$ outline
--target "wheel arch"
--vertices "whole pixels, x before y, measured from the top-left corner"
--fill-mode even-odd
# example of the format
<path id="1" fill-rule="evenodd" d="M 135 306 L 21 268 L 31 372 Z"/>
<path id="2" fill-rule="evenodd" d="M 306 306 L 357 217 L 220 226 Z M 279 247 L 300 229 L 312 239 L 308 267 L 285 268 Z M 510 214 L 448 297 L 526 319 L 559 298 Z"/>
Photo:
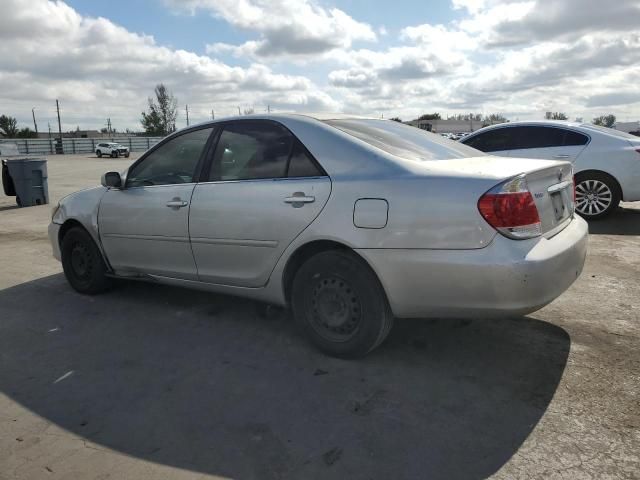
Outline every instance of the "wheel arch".
<path id="1" fill-rule="evenodd" d="M 372 272 L 378 280 L 384 291 L 384 287 L 375 269 L 370 265 L 368 261 L 352 248 L 345 244 L 334 240 L 313 240 L 298 247 L 288 259 L 283 271 L 282 278 L 282 285 L 286 303 L 290 305 L 290 299 L 293 281 L 297 272 L 306 260 L 319 253 L 326 251 L 337 250 L 349 252 L 362 261 Z"/>
<path id="2" fill-rule="evenodd" d="M 614 182 L 615 186 L 620 194 L 620 198 L 624 200 L 624 192 L 620 183 L 615 176 L 605 171 L 596 169 L 587 169 L 585 170 L 581 170 L 575 173 L 575 177 L 583 177 L 583 176 L 587 177 L 594 174 L 599 175 L 603 175 L 608 177 Z"/>
<path id="3" fill-rule="evenodd" d="M 107 257 L 106 256 L 101 244 L 95 239 L 90 230 L 85 227 L 80 221 L 74 218 L 71 218 L 64 221 L 59 230 L 58 235 L 58 244 L 61 252 L 62 248 L 62 242 L 64 237 L 70 229 L 78 227 L 82 229 L 89 234 L 92 239 L 96 245 L 109 271 L 112 271 L 112 268 Z"/>

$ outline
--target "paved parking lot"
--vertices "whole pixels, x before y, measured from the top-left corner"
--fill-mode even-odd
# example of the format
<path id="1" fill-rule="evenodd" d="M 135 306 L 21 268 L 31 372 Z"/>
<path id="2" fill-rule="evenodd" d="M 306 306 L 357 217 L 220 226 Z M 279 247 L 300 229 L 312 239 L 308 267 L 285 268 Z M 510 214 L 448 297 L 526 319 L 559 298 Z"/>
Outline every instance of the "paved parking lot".
<path id="1" fill-rule="evenodd" d="M 246 300 L 141 283 L 127 283 L 102 296 L 79 296 L 66 285 L 59 263 L 52 259 L 46 233 L 51 207 L 14 208 L 12 198 L 0 196 L 0 479 L 177 478 L 215 477 L 244 479 L 297 478 L 535 478 L 640 478 L 640 206 L 625 204 L 612 218 L 592 225 L 588 260 L 582 276 L 564 296 L 534 315 L 504 320 L 398 321 L 386 344 L 361 361 L 341 361 L 314 352 L 298 335 L 285 312 L 270 312 Z M 52 203 L 65 194 L 98 182 L 103 171 L 124 169 L 133 159 L 98 159 L 85 156 L 49 157 L 49 183 Z"/>

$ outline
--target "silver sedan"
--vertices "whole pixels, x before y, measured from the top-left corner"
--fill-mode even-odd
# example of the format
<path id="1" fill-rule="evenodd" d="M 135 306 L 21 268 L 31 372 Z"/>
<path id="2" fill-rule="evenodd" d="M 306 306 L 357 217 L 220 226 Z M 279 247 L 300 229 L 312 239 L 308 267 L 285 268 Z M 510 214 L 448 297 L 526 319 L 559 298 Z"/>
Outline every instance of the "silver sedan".
<path id="1" fill-rule="evenodd" d="M 543 307 L 565 291 L 581 273 L 587 249 L 587 225 L 575 213 L 572 165 L 567 162 L 494 157 L 413 127 L 386 120 L 353 118 L 322 119 L 299 115 L 264 115 L 217 120 L 176 132 L 144 154 L 123 173 L 106 172 L 100 186 L 69 195 L 55 208 L 49 230 L 54 256 L 60 260 L 71 287 L 88 295 L 106 290 L 116 278 L 133 278 L 242 296 L 292 308 L 294 317 L 315 345 L 328 354 L 345 357 L 363 355 L 381 344 L 390 331 L 394 317 L 483 317 L 526 314 Z"/>

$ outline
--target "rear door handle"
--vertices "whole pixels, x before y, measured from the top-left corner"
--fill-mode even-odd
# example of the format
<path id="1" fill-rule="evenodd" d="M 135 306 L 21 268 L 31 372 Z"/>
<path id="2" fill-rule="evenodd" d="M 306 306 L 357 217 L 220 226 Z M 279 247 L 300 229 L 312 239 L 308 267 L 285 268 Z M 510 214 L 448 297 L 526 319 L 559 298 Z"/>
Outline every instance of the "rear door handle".
<path id="1" fill-rule="evenodd" d="M 571 157 L 570 155 L 564 154 L 560 154 L 558 155 L 554 155 L 553 158 L 556 159 L 566 159 Z"/>
<path id="2" fill-rule="evenodd" d="M 286 197 L 284 200 L 285 203 L 288 203 L 295 207 L 299 207 L 306 203 L 311 203 L 315 201 L 315 196 L 308 196 L 303 192 L 295 192 L 292 196 Z"/>
<path id="3" fill-rule="evenodd" d="M 182 200 L 178 197 L 176 197 L 166 203 L 166 206 L 174 209 L 178 209 L 184 207 L 188 205 L 188 202 Z"/>

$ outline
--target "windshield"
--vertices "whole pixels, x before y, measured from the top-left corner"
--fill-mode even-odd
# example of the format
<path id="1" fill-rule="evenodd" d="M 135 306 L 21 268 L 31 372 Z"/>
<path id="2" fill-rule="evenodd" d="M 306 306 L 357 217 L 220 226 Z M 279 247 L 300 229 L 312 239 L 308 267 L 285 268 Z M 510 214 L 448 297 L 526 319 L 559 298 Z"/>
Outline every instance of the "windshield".
<path id="1" fill-rule="evenodd" d="M 638 141 L 640 138 L 631 134 L 611 128 L 604 127 L 591 124 L 583 124 L 582 127 L 588 130 L 592 130 L 601 132 L 605 134 L 622 138 L 631 139 Z"/>
<path id="2" fill-rule="evenodd" d="M 460 143 L 452 141 L 435 134 L 410 126 L 395 121 L 370 119 L 346 119 L 344 120 L 325 120 L 326 123 L 347 133 L 365 142 L 390 154 L 406 159 L 417 161 L 427 161 L 484 156 L 484 153 Z"/>

